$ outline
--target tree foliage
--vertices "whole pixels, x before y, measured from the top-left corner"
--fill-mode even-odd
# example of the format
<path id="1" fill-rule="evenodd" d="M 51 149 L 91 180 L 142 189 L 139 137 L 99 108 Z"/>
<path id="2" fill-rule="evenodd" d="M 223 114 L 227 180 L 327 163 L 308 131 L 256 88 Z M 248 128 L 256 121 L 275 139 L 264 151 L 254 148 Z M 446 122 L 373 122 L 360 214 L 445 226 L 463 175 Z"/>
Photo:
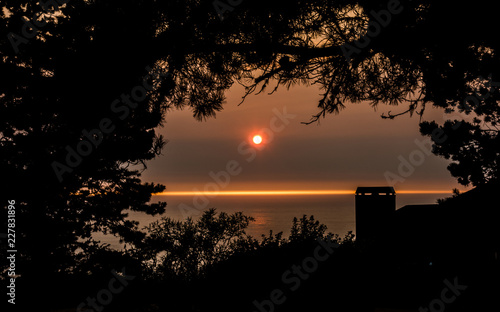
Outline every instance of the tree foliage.
<path id="1" fill-rule="evenodd" d="M 292 242 L 298 242 L 310 240 L 316 240 L 316 239 L 324 236 L 327 228 L 326 225 L 322 224 L 311 215 L 308 219 L 306 215 L 303 215 L 300 219 L 294 218 L 292 224 L 291 232 L 289 240 Z"/>
<path id="2" fill-rule="evenodd" d="M 293 219 L 290 237 L 284 238 L 282 232 L 275 234 L 271 231 L 268 236 L 262 234 L 261 241 L 246 234 L 246 230 L 254 218 L 239 212 L 230 215 L 224 212 L 217 213 L 215 207 L 205 211 L 197 221 L 191 218 L 179 221 L 166 217 L 152 223 L 145 228 L 146 235 L 142 242 L 136 246 L 138 251 L 137 258 L 142 259 L 146 272 L 152 278 L 163 279 L 177 277 L 191 279 L 202 276 L 207 270 L 223 263 L 236 255 L 249 255 L 262 250 L 272 250 L 276 251 L 287 248 L 287 246 L 309 246 L 319 238 L 323 239 L 328 236 L 339 243 L 348 243 L 353 241 L 352 233 L 348 233 L 344 239 L 330 233 L 326 235 L 326 225 L 322 224 L 312 216 Z"/>
<path id="3" fill-rule="evenodd" d="M 499 82 L 498 37 L 496 33 L 496 12 L 488 1 L 475 1 L 473 5 L 458 5 L 452 1 L 400 0 L 398 9 L 385 17 L 386 23 L 378 19 L 391 2 L 367 0 L 359 1 L 244 1 L 221 19 L 210 1 L 101 0 L 85 1 L 36 2 L 23 0 L 3 0 L 0 13 L 0 170 L 4 175 L 2 191 L 20 201 L 18 206 L 21 255 L 29 262 L 58 271 L 68 270 L 75 262 L 71 257 L 94 232 L 114 233 L 130 243 L 142 239 L 135 222 L 125 220 L 128 209 L 155 214 L 165 211 L 165 203 L 150 203 L 151 194 L 163 191 L 165 186 L 141 182 L 141 167 L 159 154 L 166 141 L 155 132 L 170 108 L 189 108 L 198 120 L 213 116 L 223 108 L 224 94 L 234 83 L 244 84 L 248 94 L 300 84 L 320 86 L 322 94 L 313 122 L 329 113 L 337 113 L 349 102 L 370 101 L 374 107 L 380 103 L 408 105 L 399 113 L 388 112 L 385 117 L 391 118 L 405 112 L 422 114 L 427 104 L 453 111 L 468 111 L 480 121 L 464 121 L 457 132 L 449 122 L 443 128 L 449 139 L 436 145 L 435 152 L 452 159 L 451 171 L 463 183 L 481 184 L 498 176 L 498 91 L 488 89 L 472 108 L 460 108 L 484 87 L 484 77 Z M 424 135 L 437 125 L 423 125 Z"/>
<path id="4" fill-rule="evenodd" d="M 180 276 L 191 278 L 202 273 L 204 269 L 227 259 L 237 251 L 239 245 L 245 238 L 245 230 L 254 219 L 239 212 L 232 215 L 222 212 L 217 215 L 213 208 L 204 212 L 198 221 L 194 221 L 191 217 L 184 221 L 177 221 L 167 217 L 153 223 L 146 227 L 146 236 L 142 244 L 138 246 L 141 253 L 145 255 L 144 260 L 149 272 L 157 276 Z"/>
<path id="5" fill-rule="evenodd" d="M 433 148 L 434 153 L 452 161 L 448 167 L 452 175 L 457 178 L 459 183 L 466 185 L 480 186 L 500 179 L 500 106 L 497 101 L 500 97 L 499 83 L 492 81 L 490 75 L 489 79 L 485 78 L 479 80 L 474 84 L 470 86 L 469 95 L 455 108 L 448 108 L 449 113 L 459 113 L 455 119 L 446 121 L 443 125 L 439 125 L 435 122 L 425 122 L 421 124 L 420 132 L 430 137 L 434 143 Z"/>

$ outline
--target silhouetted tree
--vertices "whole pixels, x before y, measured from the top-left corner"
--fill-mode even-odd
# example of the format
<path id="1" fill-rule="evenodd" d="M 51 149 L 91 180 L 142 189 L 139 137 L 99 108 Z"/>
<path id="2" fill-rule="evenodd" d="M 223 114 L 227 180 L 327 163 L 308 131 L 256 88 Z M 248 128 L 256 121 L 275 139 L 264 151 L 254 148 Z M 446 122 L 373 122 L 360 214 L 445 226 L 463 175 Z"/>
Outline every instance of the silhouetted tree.
<path id="1" fill-rule="evenodd" d="M 298 220 L 295 216 L 293 220 L 289 240 L 292 242 L 298 242 L 314 240 L 318 238 L 323 238 L 327 229 L 326 225 L 322 224 L 311 215 L 308 219 L 306 215 L 304 215 Z"/>
<path id="2" fill-rule="evenodd" d="M 165 141 L 153 131 L 160 124 L 164 108 L 152 99 L 152 90 L 143 95 L 135 86 L 142 86 L 145 81 L 154 88 L 166 87 L 166 72 L 152 61 L 149 70 L 144 67 L 148 62 L 140 57 L 141 45 L 131 44 L 125 49 L 117 44 L 126 38 L 124 23 L 132 27 L 127 29 L 141 36 L 147 34 L 135 23 L 140 21 L 121 15 L 109 14 L 112 4 L 96 3 L 94 7 L 83 1 L 69 2 L 63 6 L 43 7 L 32 1 L 2 1 L 0 5 L 0 71 L 0 170 L 2 174 L 2 197 L 16 200 L 17 263 L 21 281 L 19 287 L 32 287 L 34 292 L 18 290 L 20 294 L 38 294 L 45 299 L 49 296 L 43 293 L 51 287 L 39 288 L 40 283 L 50 284 L 58 274 L 72 274 L 79 270 L 74 269 L 86 256 L 98 253 L 90 237 L 97 232 L 115 234 L 127 243 L 142 238 L 135 221 L 125 220 L 128 210 L 142 211 L 153 215 L 164 212 L 165 203 L 149 203 L 152 194 L 164 190 L 163 186 L 140 181 L 141 166 L 159 154 Z M 127 61 L 136 56 L 141 58 L 140 64 Z M 94 263 L 96 268 L 107 263 Z"/>
<path id="3" fill-rule="evenodd" d="M 254 219 L 239 212 L 231 215 L 221 212 L 217 215 L 216 210 L 212 208 L 204 212 L 202 216 L 196 221 L 190 218 L 184 221 L 177 221 L 164 216 L 160 221 L 156 221 L 146 227 L 147 233 L 143 243 L 138 246 L 148 270 L 152 276 L 165 278 L 175 276 L 191 279 L 203 273 L 206 268 L 225 260 L 238 251 L 242 242 L 247 240 L 245 230 Z"/>
<path id="4" fill-rule="evenodd" d="M 435 122 L 423 122 L 420 129 L 421 133 L 430 137 L 433 142 L 433 151 L 434 153 L 452 161 L 448 166 L 448 168 L 452 175 L 457 178 L 459 183 L 466 185 L 480 186 L 490 182 L 498 181 L 500 178 L 500 130 L 498 126 L 500 114 L 500 106 L 496 105 L 496 99 L 494 103 L 489 103 L 489 110 L 486 104 L 476 107 L 474 112 L 468 111 L 467 113 L 476 115 L 472 121 L 460 120 L 449 120 L 440 126 Z"/>
<path id="5" fill-rule="evenodd" d="M 142 259 L 148 273 L 152 277 L 164 280 L 173 277 L 191 278 L 202 276 L 207 269 L 224 263 L 233 256 L 248 256 L 264 250 L 273 252 L 300 247 L 310 247 L 311 243 L 316 244 L 318 238 L 323 239 L 327 237 L 339 243 L 346 244 L 352 243 L 354 237 L 350 232 L 343 238 L 331 233 L 326 234 L 326 225 L 322 224 L 312 216 L 308 217 L 305 215 L 299 219 L 293 218 L 290 236 L 284 239 L 282 231 L 274 235 L 271 229 L 269 236 L 263 235 L 260 241 L 246 234 L 246 230 L 254 218 L 239 212 L 229 215 L 224 212 L 216 213 L 215 207 L 203 212 L 202 216 L 197 220 L 190 219 L 179 221 L 166 217 L 152 223 L 145 228 L 146 235 L 142 242 L 137 244 L 137 258 Z"/>
<path id="6" fill-rule="evenodd" d="M 37 266 L 21 266 L 37 271 L 65 272 L 74 265 L 73 253 L 96 231 L 113 233 L 130 242 L 142 239 L 134 222 L 124 220 L 128 209 L 156 214 L 164 211 L 165 203 L 149 203 L 151 193 L 163 191 L 163 186 L 140 181 L 140 166 L 160 153 L 165 140 L 154 133 L 169 108 L 189 107 L 198 120 L 212 116 L 223 107 L 224 93 L 236 81 L 247 86 L 247 93 L 302 83 L 319 85 L 323 91 L 318 113 L 312 117 L 312 123 L 328 113 L 338 113 L 348 101 L 409 105 L 404 112 L 384 115 L 390 119 L 405 112 L 422 114 L 426 105 L 438 106 L 453 111 L 476 91 L 477 82 L 484 76 L 498 82 L 499 65 L 496 12 L 486 0 L 475 1 L 473 5 L 459 6 L 450 1 L 284 1 L 245 1 L 231 10 L 224 10 L 222 20 L 212 1 L 126 1 L 82 0 L 37 2 L 22 0 L 4 0 L 0 5 L 0 132 L 2 191 L 18 200 L 20 255 Z M 464 182 L 480 183 L 498 175 L 498 131 L 463 123 L 461 140 L 455 131 L 437 152 L 457 160 L 451 171 Z M 489 97 L 481 98 L 472 110 L 493 128 L 498 119 L 498 91 L 492 90 Z"/>

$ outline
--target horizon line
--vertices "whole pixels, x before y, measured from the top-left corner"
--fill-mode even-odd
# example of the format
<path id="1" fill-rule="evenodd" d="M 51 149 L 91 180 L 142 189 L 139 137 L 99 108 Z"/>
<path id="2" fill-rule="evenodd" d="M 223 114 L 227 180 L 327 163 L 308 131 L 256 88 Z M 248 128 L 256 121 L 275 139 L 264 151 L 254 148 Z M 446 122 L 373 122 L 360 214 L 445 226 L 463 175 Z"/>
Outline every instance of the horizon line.
<path id="1" fill-rule="evenodd" d="M 153 196 L 193 196 L 197 195 L 212 196 L 233 196 L 256 195 L 355 195 L 355 190 L 257 190 L 253 191 L 214 191 L 210 192 L 194 191 L 169 191 L 153 194 Z M 402 190 L 400 191 L 396 191 L 396 194 L 451 194 L 452 190 Z"/>

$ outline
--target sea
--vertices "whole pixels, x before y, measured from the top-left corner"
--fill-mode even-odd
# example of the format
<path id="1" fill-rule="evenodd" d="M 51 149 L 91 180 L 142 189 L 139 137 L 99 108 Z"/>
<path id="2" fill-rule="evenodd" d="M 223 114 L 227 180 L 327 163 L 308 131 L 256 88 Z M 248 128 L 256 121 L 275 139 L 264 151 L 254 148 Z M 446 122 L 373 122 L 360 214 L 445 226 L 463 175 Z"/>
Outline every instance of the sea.
<path id="1" fill-rule="evenodd" d="M 304 214 L 308 217 L 312 216 L 321 223 L 327 225 L 327 232 L 338 234 L 342 237 L 350 231 L 355 232 L 355 199 L 354 194 L 316 195 L 220 195 L 210 198 L 206 208 L 215 208 L 217 212 L 224 212 L 230 214 L 237 212 L 241 212 L 246 215 L 251 216 L 255 219 L 246 230 L 247 234 L 260 239 L 262 235 L 268 235 L 271 230 L 275 233 L 282 232 L 285 237 L 289 236 L 294 216 L 300 219 Z M 164 217 L 169 217 L 176 220 L 183 220 L 187 215 L 196 220 L 203 212 L 195 209 L 186 211 L 180 208 L 188 206 L 193 207 L 193 196 L 175 196 L 163 195 L 153 197 L 151 202 L 162 201 L 168 202 L 165 213 L 159 216 L 152 216 L 139 212 L 130 211 L 127 218 L 138 221 L 141 229 L 152 222 Z M 450 197 L 451 193 L 434 194 L 424 193 L 414 193 L 410 194 L 396 194 L 396 209 L 400 208 L 406 205 L 421 204 L 436 204 L 437 199 Z M 95 238 L 115 249 L 120 249 L 125 246 L 119 243 L 119 239 L 109 235 L 95 235 Z"/>

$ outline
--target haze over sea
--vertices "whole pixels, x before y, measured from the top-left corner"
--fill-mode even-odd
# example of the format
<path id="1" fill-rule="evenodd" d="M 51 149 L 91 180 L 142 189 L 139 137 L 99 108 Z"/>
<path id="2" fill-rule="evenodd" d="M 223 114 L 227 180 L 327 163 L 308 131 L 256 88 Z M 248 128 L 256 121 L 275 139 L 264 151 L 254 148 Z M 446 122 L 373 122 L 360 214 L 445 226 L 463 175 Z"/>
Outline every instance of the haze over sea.
<path id="1" fill-rule="evenodd" d="M 301 218 L 305 213 L 309 218 L 310 214 L 328 227 L 327 231 L 343 236 L 349 231 L 355 232 L 355 194 L 330 194 L 327 195 L 219 195 L 209 199 L 207 209 L 213 207 L 219 212 L 234 213 L 240 211 L 247 215 L 254 217 L 255 221 L 251 223 L 246 232 L 250 235 L 259 239 L 262 234 L 268 234 L 270 229 L 275 233 L 283 231 L 285 237 L 289 235 L 294 217 Z M 179 220 L 183 219 L 179 205 L 184 204 L 193 207 L 193 195 L 181 196 L 158 195 L 153 197 L 151 201 L 167 201 L 166 212 L 161 216 L 152 217 L 139 212 L 130 212 L 128 219 L 138 220 L 140 228 L 164 216 Z M 397 210 L 405 205 L 418 204 L 435 204 L 437 199 L 451 196 L 451 193 L 423 193 L 403 194 L 396 194 L 396 204 Z M 114 249 L 123 247 L 116 238 L 104 235 L 95 237 L 105 243 L 109 243 Z M 194 219 L 201 214 L 193 215 Z"/>

